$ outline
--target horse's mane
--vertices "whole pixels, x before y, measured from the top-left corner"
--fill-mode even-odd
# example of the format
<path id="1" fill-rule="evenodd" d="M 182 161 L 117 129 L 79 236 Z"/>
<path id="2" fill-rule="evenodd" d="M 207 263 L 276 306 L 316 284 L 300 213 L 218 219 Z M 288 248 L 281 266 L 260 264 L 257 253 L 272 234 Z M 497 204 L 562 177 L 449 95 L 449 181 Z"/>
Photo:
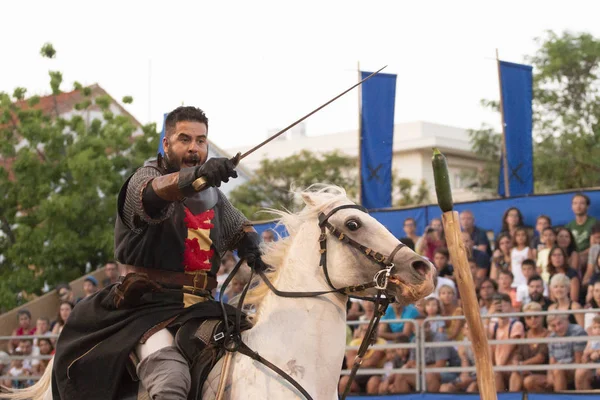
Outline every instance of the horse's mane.
<path id="1" fill-rule="evenodd" d="M 346 192 L 343 188 L 333 185 L 315 184 L 302 191 L 291 191 L 297 196 L 309 196 L 313 204 L 307 205 L 298 213 L 271 209 L 265 210 L 270 213 L 278 216 L 277 228 L 283 226 L 289 235 L 286 237 L 279 237 L 277 241 L 268 243 L 263 243 L 263 261 L 270 267 L 266 274 L 267 278 L 272 282 L 276 281 L 278 277 L 294 237 L 303 223 L 312 220 L 316 223 L 319 212 L 329 206 L 343 201 L 348 202 Z M 256 276 L 251 284 L 251 288 L 248 292 L 246 297 L 244 303 L 252 305 L 256 308 L 256 316 L 253 318 L 255 323 L 258 318 L 260 305 L 265 296 L 270 290 L 262 281 L 259 276 Z"/>

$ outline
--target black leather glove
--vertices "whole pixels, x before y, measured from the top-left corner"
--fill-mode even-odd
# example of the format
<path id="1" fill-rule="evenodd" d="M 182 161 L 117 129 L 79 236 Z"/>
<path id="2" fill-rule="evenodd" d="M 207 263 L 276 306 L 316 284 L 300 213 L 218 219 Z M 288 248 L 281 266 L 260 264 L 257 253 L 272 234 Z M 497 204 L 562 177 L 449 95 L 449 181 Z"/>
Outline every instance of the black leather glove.
<path id="1" fill-rule="evenodd" d="M 237 178 L 237 173 L 235 170 L 235 164 L 230 159 L 224 158 L 211 158 L 201 166 L 195 168 L 195 179 L 202 177 L 205 178 L 208 186 L 220 186 L 222 182 L 228 182 L 230 178 Z"/>
<path id="2" fill-rule="evenodd" d="M 257 232 L 246 232 L 238 244 L 237 248 L 239 257 L 245 259 L 248 265 L 256 271 L 261 271 L 263 272 L 269 267 L 262 261 L 261 256 L 260 245 L 261 239 Z"/>

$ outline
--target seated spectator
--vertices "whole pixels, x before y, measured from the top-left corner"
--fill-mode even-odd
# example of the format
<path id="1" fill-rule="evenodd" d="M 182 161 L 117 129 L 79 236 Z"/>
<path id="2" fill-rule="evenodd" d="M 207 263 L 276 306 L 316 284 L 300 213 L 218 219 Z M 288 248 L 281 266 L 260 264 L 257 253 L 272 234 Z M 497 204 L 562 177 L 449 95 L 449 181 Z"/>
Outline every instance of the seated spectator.
<path id="1" fill-rule="evenodd" d="M 417 230 L 416 220 L 413 218 L 408 218 L 404 219 L 403 225 L 403 229 L 407 238 L 410 238 L 414 244 L 415 246 L 418 242 L 422 238 L 416 234 Z M 405 242 L 401 240 L 402 242 L 406 244 Z M 414 251 L 414 246 L 413 249 Z"/>
<path id="2" fill-rule="evenodd" d="M 588 215 L 588 211 L 590 204 L 590 200 L 588 196 L 583 193 L 576 193 L 572 199 L 572 210 L 576 218 L 570 222 L 564 227 L 571 232 L 574 240 L 577 252 L 581 254 L 584 260 L 587 259 L 590 244 L 589 239 L 592 228 L 597 221 L 594 217 Z"/>
<path id="3" fill-rule="evenodd" d="M 61 301 L 59 308 L 58 314 L 52 330 L 52 335 L 59 335 L 71 312 L 74 306 L 73 304 L 68 301 Z M 57 339 L 53 339 L 55 344 Z"/>
<path id="4" fill-rule="evenodd" d="M 514 362 L 518 365 L 544 365 L 548 363 L 548 346 L 544 343 L 528 343 L 526 344 L 518 345 L 516 355 Z M 538 339 L 547 337 L 549 333 L 544 326 L 544 319 L 543 315 L 529 315 L 525 317 L 526 332 L 524 338 L 531 339 Z M 538 376 L 544 377 L 547 371 L 535 371 L 515 371 L 511 373 L 510 382 L 509 387 L 511 391 L 522 391 L 524 384 L 524 379 L 530 376 Z M 523 312 L 527 313 L 542 312 L 542 306 L 538 303 L 530 302 L 523 307 Z M 532 377 L 533 380 L 538 378 Z"/>
<path id="5" fill-rule="evenodd" d="M 38 342 L 39 352 L 38 354 L 42 356 L 50 356 L 54 354 L 54 347 L 50 339 L 41 338 Z M 33 364 L 33 374 L 42 376 L 50 360 L 48 359 L 38 359 L 37 363 Z"/>
<path id="6" fill-rule="evenodd" d="M 490 271 L 491 266 L 490 261 L 490 256 L 484 251 L 479 250 L 475 245 L 470 235 L 466 232 L 461 232 L 461 237 L 467 251 L 467 256 L 473 259 L 477 265 L 478 269 L 477 277 L 479 277 L 482 279 L 488 276 Z"/>
<path id="7" fill-rule="evenodd" d="M 48 318 L 46 317 L 39 317 L 36 322 L 36 330 L 35 334 L 39 336 L 48 336 L 52 335 L 52 333 L 50 329 L 50 322 Z M 35 338 L 33 341 L 34 346 L 38 346 L 38 338 Z"/>
<path id="8" fill-rule="evenodd" d="M 532 249 L 529 246 L 530 240 L 526 229 L 522 227 L 518 227 L 515 231 L 511 253 L 511 267 L 510 269 L 514 276 L 513 287 L 517 287 L 520 285 L 528 283 L 522 273 L 522 264 L 524 260 L 533 258 L 534 257 Z"/>
<path id="9" fill-rule="evenodd" d="M 425 233 L 421 239 L 417 244 L 417 253 L 418 253 L 426 257 L 430 260 L 433 260 L 435 249 L 442 247 L 446 247 L 444 235 L 442 222 L 439 218 L 435 218 L 431 220 L 430 225 L 425 229 Z"/>
<path id="10" fill-rule="evenodd" d="M 493 302 L 493 297 L 498 291 L 498 285 L 495 280 L 493 280 L 490 278 L 486 278 L 481 284 L 479 292 L 479 299 L 480 311 L 481 315 L 493 314 L 490 312 Z"/>
<path id="11" fill-rule="evenodd" d="M 75 301 L 74 294 L 70 285 L 66 283 L 64 283 L 57 285 L 56 290 L 56 291 L 61 301 L 68 301 L 72 303 L 73 304 L 75 304 Z"/>
<path id="12" fill-rule="evenodd" d="M 537 272 L 543 279 L 545 284 L 549 283 L 550 275 L 548 272 L 547 267 L 549 259 L 549 255 L 550 251 L 556 244 L 556 235 L 555 231 L 551 228 L 545 228 L 542 233 L 542 241 L 545 247 L 537 252 L 537 260 L 536 264 L 538 269 Z"/>
<path id="13" fill-rule="evenodd" d="M 528 293 L 524 304 L 528 304 L 530 302 L 535 302 L 541 305 L 543 311 L 547 311 L 549 307 L 552 303 L 550 299 L 543 294 L 547 292 L 546 286 L 542 278 L 538 275 L 533 275 L 535 276 L 530 277 L 528 283 Z"/>
<path id="14" fill-rule="evenodd" d="M 502 219 L 502 223 L 501 234 L 508 234 L 512 240 L 514 238 L 517 228 L 525 226 L 523 220 L 522 214 L 518 208 L 514 207 L 511 207 L 504 212 Z"/>
<path id="15" fill-rule="evenodd" d="M 25 366 L 24 363 L 25 360 L 19 359 L 13 359 L 11 362 L 11 367 L 8 372 L 8 375 L 12 378 L 18 378 L 26 376 L 32 375 L 32 371 Z M 29 386 L 32 382 L 25 379 L 9 379 L 4 382 L 6 387 L 16 389 L 23 389 Z M 23 356 L 24 354 L 19 351 L 15 351 L 13 355 L 16 356 Z"/>
<path id="16" fill-rule="evenodd" d="M 36 327 L 31 325 L 31 313 L 26 309 L 22 309 L 17 312 L 18 323 L 18 327 L 13 330 L 11 336 L 21 336 L 34 335 L 36 331 Z M 19 345 L 19 339 L 13 339 L 8 342 L 8 350 L 11 355 Z"/>
<path id="17" fill-rule="evenodd" d="M 438 298 L 433 297 L 429 297 L 431 298 L 425 299 L 424 314 L 426 318 L 431 318 L 440 317 L 442 308 L 441 303 Z M 429 328 L 432 332 L 436 332 L 445 333 L 446 323 L 442 320 L 428 321 Z"/>
<path id="18" fill-rule="evenodd" d="M 350 393 L 357 393 L 378 394 L 381 377 L 377 375 L 356 375 L 350 387 Z M 386 352 L 382 350 L 369 349 L 363 358 L 361 368 L 382 368 L 385 362 Z M 351 341 L 350 346 L 360 346 L 368 329 L 368 325 L 360 325 L 355 332 L 355 338 Z M 353 367 L 358 350 L 348 350 L 346 353 L 346 360 L 347 368 L 350 369 Z M 339 392 L 343 393 L 350 376 L 341 376 L 339 383 Z M 374 343 L 378 345 L 386 344 L 385 340 L 381 338 L 377 338 Z M 376 330 L 373 334 L 377 335 Z"/>
<path id="19" fill-rule="evenodd" d="M 516 289 L 513 285 L 513 281 L 514 277 L 511 271 L 501 271 L 499 276 L 498 283 L 498 292 L 507 294 L 510 298 L 513 309 L 517 310 L 520 309 L 521 304 L 518 302 L 517 297 Z"/>
<path id="20" fill-rule="evenodd" d="M 384 364 L 384 368 L 389 369 L 398 369 L 403 367 L 409 360 L 410 352 L 408 348 L 400 348 L 396 349 L 391 349 L 386 351 L 386 363 Z M 379 389 L 379 394 L 395 393 L 395 389 L 397 384 L 397 380 L 403 376 L 397 373 L 387 373 L 382 377 Z M 410 343 L 407 337 L 399 337 L 396 343 Z"/>
<path id="21" fill-rule="evenodd" d="M 428 347 L 424 349 L 424 362 L 427 367 L 435 367 L 439 368 L 449 366 L 460 366 L 460 360 L 456 351 L 453 347 L 434 348 Z M 454 373 L 445 374 L 435 373 L 426 373 L 425 377 L 427 392 L 439 392 L 441 384 L 450 382 L 455 380 L 458 374 Z M 395 384 L 391 389 L 393 393 L 409 393 L 416 389 L 415 374 L 400 374 L 395 379 Z M 424 338 L 425 342 L 441 342 L 449 340 L 445 334 L 433 332 L 429 329 L 428 324 L 423 324 L 424 316 L 418 316 L 417 321 L 422 328 L 425 336 Z M 415 349 L 411 349 L 409 360 L 402 368 L 417 368 L 416 361 Z"/>
<path id="22" fill-rule="evenodd" d="M 367 303 L 373 304 L 374 303 L 366 301 L 355 299 L 349 299 L 347 305 L 347 315 L 346 317 L 347 321 L 354 321 L 358 319 L 365 314 L 365 310 L 364 305 Z M 373 308 L 374 310 L 374 304 Z"/>
<path id="23" fill-rule="evenodd" d="M 454 270 L 453 266 L 449 262 L 449 254 L 448 249 L 444 247 L 440 247 L 435 250 L 434 254 L 433 263 L 435 266 L 438 273 L 438 276 L 443 277 L 454 280 L 454 276 L 453 274 Z"/>
<path id="24" fill-rule="evenodd" d="M 404 245 L 414 251 L 415 251 L 415 243 L 411 238 L 407 237 L 403 237 L 399 239 Z"/>
<path id="25" fill-rule="evenodd" d="M 492 264 L 489 277 L 497 281 L 498 280 L 500 271 L 510 271 L 511 264 L 511 257 L 512 241 L 511 237 L 507 234 L 502 234 L 498 236 L 496 243 L 496 248 L 493 254 L 492 259 Z"/>
<path id="26" fill-rule="evenodd" d="M 88 298 L 99 290 L 98 286 L 98 282 L 96 278 L 91 275 L 89 275 L 84 279 L 83 286 L 84 298 Z M 80 299 L 79 301 L 83 300 L 84 299 Z"/>
<path id="27" fill-rule="evenodd" d="M 444 286 L 448 286 L 452 287 L 455 291 L 457 290 L 456 285 L 456 283 L 451 279 L 443 277 L 439 277 L 436 273 L 434 279 L 435 289 L 433 293 L 428 296 L 429 297 L 434 297 L 439 298 L 439 293 L 440 289 Z"/>
<path id="28" fill-rule="evenodd" d="M 600 383 L 600 369 L 594 368 L 588 369 L 577 369 L 575 375 L 575 385 L 577 390 L 590 390 L 599 383 Z M 600 341 L 596 340 L 589 340 L 583 352 L 582 363 L 600 363 Z M 593 318 L 590 335 L 593 336 L 600 336 L 600 314 Z"/>
<path id="29" fill-rule="evenodd" d="M 455 288 L 448 286 L 442 286 L 440 289 L 439 298 L 442 305 L 442 315 L 446 317 L 449 316 L 463 316 L 463 309 L 458 305 L 458 302 Z M 459 341 L 463 339 L 462 334 L 462 329 L 465 323 L 465 319 L 455 319 L 446 321 L 446 329 L 445 333 L 449 341 Z"/>
<path id="30" fill-rule="evenodd" d="M 527 259 L 523 261 L 521 268 L 522 273 L 526 280 L 526 283 L 518 286 L 517 288 L 516 295 L 517 302 L 524 305 L 531 301 L 529 297 L 529 281 L 531 277 L 536 276 L 536 268 L 535 261 L 531 259 Z"/>
<path id="31" fill-rule="evenodd" d="M 576 244 L 573 235 L 569 229 L 561 227 L 556 230 L 557 236 L 557 245 L 565 252 L 566 256 L 566 264 L 568 265 L 576 271 L 580 271 L 580 260 L 578 252 L 576 250 Z"/>
<path id="32" fill-rule="evenodd" d="M 596 281 L 591 287 L 589 291 L 590 295 L 590 301 L 587 303 L 585 308 L 590 309 L 600 309 L 600 281 Z M 585 314 L 584 321 L 584 329 L 589 333 L 588 331 L 592 324 L 593 319 L 600 314 L 599 312 L 590 312 Z"/>
<path id="33" fill-rule="evenodd" d="M 551 298 L 554 299 L 554 303 L 548 308 L 549 311 L 564 310 L 577 310 L 582 308 L 578 302 L 571 300 L 569 296 L 570 280 L 565 274 L 559 273 L 552 277 L 550 285 Z M 584 314 L 569 314 L 568 317 L 569 323 L 574 324 L 579 324 L 582 328 L 584 325 Z"/>
<path id="34" fill-rule="evenodd" d="M 33 356 L 33 339 L 19 339 L 19 346 L 14 350 L 20 352 L 24 356 Z M 33 361 L 30 357 L 23 360 L 23 368 L 31 372 L 33 369 Z"/>
<path id="35" fill-rule="evenodd" d="M 471 239 L 472 243 L 468 248 L 475 247 L 479 251 L 487 255 L 488 270 L 489 268 L 489 259 L 492 253 L 491 250 L 489 240 L 485 231 L 475 225 L 475 219 L 473 214 L 470 210 L 465 210 L 460 213 L 459 218 L 462 231 L 468 233 Z M 476 260 L 478 259 L 474 257 Z"/>
<path id="36" fill-rule="evenodd" d="M 569 298 L 574 301 L 579 301 L 580 285 L 580 280 L 577 271 L 568 265 L 565 251 L 560 246 L 554 246 L 549 253 L 548 270 L 551 279 L 556 274 L 561 273 L 566 275 L 570 280 Z M 552 293 L 550 297 L 552 298 Z"/>
<path id="37" fill-rule="evenodd" d="M 387 307 L 385 315 L 381 318 L 381 322 L 378 327 L 378 334 L 380 338 L 393 341 L 398 340 L 399 337 L 404 336 L 410 339 L 414 333 L 414 325 L 411 323 L 383 323 L 384 321 L 398 319 L 413 319 L 417 317 L 419 313 L 415 306 L 410 304 L 404 305 L 398 303 L 394 303 Z"/>
<path id="38" fill-rule="evenodd" d="M 590 284 L 594 276 L 596 281 L 600 275 L 600 222 L 596 222 L 592 228 L 590 238 L 590 244 L 586 266 L 585 274 L 582 280 L 582 285 L 586 286 Z"/>
<path id="39" fill-rule="evenodd" d="M 226 299 L 224 301 L 231 303 L 232 301 L 236 301 L 235 297 L 241 294 L 245 287 L 249 282 L 251 273 L 250 268 L 245 264 L 240 267 L 240 268 L 235 275 L 231 280 L 225 292 Z"/>
<path id="40" fill-rule="evenodd" d="M 118 282 L 119 278 L 119 272 L 117 264 L 115 261 L 110 261 L 105 264 L 105 277 L 103 280 L 103 287 L 106 287 L 112 284 L 114 284 Z"/>
<path id="41" fill-rule="evenodd" d="M 507 317 L 499 317 L 496 323 L 488 322 L 488 335 L 491 340 L 515 339 L 524 337 L 524 328 L 522 323 L 518 320 Z M 517 356 L 518 345 L 514 344 L 497 344 L 491 346 L 494 366 L 502 366 L 514 364 Z M 497 314 L 504 314 L 512 312 L 511 298 L 505 293 L 499 293 L 494 297 L 494 301 Z M 509 385 L 510 382 L 511 372 L 507 371 L 495 371 L 496 388 L 498 392 L 502 392 L 508 389 L 512 391 Z"/>
<path id="42" fill-rule="evenodd" d="M 577 364 L 582 362 L 583 351 L 586 345 L 585 340 L 581 342 L 554 342 L 548 344 L 549 350 L 550 364 Z M 532 386 L 533 391 L 544 391 L 549 388 L 555 391 L 563 391 L 567 389 L 569 385 L 574 384 L 574 380 L 575 370 L 549 370 L 549 382 L 539 382 Z M 586 336 L 584 329 L 577 324 L 570 324 L 566 315 L 553 315 L 548 318 L 548 322 L 551 332 L 550 337 L 563 337 Z"/>
<path id="43" fill-rule="evenodd" d="M 440 392 L 445 393 L 465 392 L 472 393 L 477 392 L 476 372 L 463 372 L 452 382 L 441 384 Z M 475 366 L 475 359 L 472 345 L 466 343 L 458 347 L 458 353 L 461 363 L 461 367 L 468 367 Z M 467 323 L 463 328 L 463 341 L 467 342 L 470 341 L 470 335 Z"/>
<path id="44" fill-rule="evenodd" d="M 536 259 L 539 251 L 545 248 L 545 244 L 542 239 L 543 231 L 547 228 L 551 228 L 552 224 L 550 216 L 544 215 L 539 215 L 536 220 L 535 231 L 529 247 L 531 248 L 534 254 L 534 259 Z"/>

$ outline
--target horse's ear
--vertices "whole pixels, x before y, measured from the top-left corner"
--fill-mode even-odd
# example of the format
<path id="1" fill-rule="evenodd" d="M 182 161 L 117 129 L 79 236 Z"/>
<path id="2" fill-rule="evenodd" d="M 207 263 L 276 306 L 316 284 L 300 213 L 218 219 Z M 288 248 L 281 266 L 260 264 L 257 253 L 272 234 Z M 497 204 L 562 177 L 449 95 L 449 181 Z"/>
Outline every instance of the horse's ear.
<path id="1" fill-rule="evenodd" d="M 301 195 L 303 200 L 306 205 L 311 206 L 316 206 L 316 203 L 310 194 L 306 193 L 302 193 Z"/>

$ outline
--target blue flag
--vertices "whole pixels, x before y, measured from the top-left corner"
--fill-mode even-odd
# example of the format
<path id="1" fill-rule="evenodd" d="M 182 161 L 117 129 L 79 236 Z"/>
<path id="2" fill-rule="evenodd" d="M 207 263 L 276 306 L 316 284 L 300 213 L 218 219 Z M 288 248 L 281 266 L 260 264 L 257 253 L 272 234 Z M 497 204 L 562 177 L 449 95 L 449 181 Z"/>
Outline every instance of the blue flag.
<path id="1" fill-rule="evenodd" d="M 158 148 L 158 154 L 160 154 L 164 157 L 163 138 L 165 137 L 166 131 L 166 119 L 168 115 L 168 113 L 165 113 L 163 116 L 163 126 L 161 134 L 159 141 Z"/>
<path id="2" fill-rule="evenodd" d="M 361 117 L 360 148 L 361 200 L 362 205 L 368 209 L 392 207 L 392 164 L 396 75 L 379 73 L 361 85 Z M 361 80 L 371 74 L 370 72 L 361 72 Z"/>
<path id="3" fill-rule="evenodd" d="M 510 196 L 520 196 L 533 194 L 534 185 L 533 172 L 532 114 L 532 101 L 533 97 L 532 80 L 532 70 L 531 66 L 500 61 L 500 77 L 505 128 L 505 135 L 508 171 L 508 177 Z M 498 191 L 500 196 L 506 196 L 504 182 L 504 164 L 502 158 L 500 171 Z"/>

